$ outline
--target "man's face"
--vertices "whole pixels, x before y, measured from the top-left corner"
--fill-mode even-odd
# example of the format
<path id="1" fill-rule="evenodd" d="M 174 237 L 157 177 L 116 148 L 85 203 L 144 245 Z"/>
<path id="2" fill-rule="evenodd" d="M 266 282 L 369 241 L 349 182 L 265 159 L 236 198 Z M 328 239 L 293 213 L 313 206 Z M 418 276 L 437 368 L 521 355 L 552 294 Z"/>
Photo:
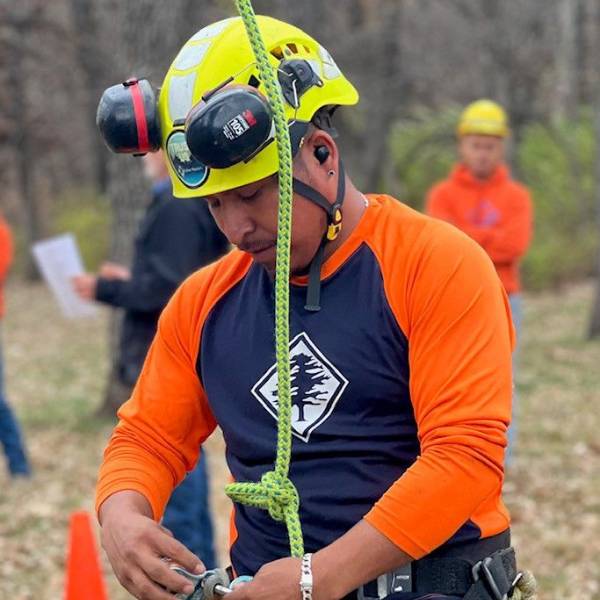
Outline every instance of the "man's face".
<path id="1" fill-rule="evenodd" d="M 278 197 L 278 181 L 275 175 L 263 180 L 211 196 L 207 198 L 210 210 L 218 226 L 230 242 L 241 250 L 249 253 L 255 261 L 265 267 L 270 274 L 274 273 L 276 252 Z M 294 194 L 293 200 L 291 254 L 291 273 L 296 274 L 304 272 L 315 255 L 325 230 L 326 216 L 323 210 L 305 198 Z M 307 170 L 295 171 L 295 176 L 310 184 L 310 177 Z"/>
<path id="2" fill-rule="evenodd" d="M 459 152 L 461 160 L 476 178 L 483 180 L 489 178 L 496 168 L 504 159 L 504 140 L 499 137 L 484 135 L 465 135 L 460 138 L 459 143 Z"/>

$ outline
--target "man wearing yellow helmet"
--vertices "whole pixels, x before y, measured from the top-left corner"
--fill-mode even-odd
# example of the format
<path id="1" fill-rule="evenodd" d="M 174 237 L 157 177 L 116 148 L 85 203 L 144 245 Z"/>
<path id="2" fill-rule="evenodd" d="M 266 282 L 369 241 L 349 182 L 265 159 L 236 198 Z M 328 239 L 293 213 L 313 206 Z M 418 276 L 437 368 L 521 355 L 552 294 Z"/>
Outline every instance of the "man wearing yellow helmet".
<path id="1" fill-rule="evenodd" d="M 522 315 L 519 274 L 519 263 L 530 242 L 532 230 L 532 205 L 528 190 L 510 177 L 508 169 L 504 162 L 505 141 L 509 133 L 507 115 L 500 105 L 483 98 L 472 103 L 465 108 L 459 120 L 457 131 L 460 162 L 454 169 L 449 178 L 433 187 L 428 196 L 426 211 L 430 215 L 452 223 L 480 244 L 490 257 L 510 299 L 512 316 L 518 334 Z M 512 446 L 516 432 L 514 418 L 509 433 L 509 447 Z"/>
<path id="2" fill-rule="evenodd" d="M 231 559 L 234 572 L 255 579 L 230 593 L 232 600 L 320 600 L 348 598 L 459 598 L 497 600 L 509 592 L 516 577 L 514 553 L 510 548 L 509 517 L 501 499 L 504 445 L 510 409 L 510 357 L 513 334 L 506 297 L 483 250 L 453 228 L 409 209 L 387 195 L 363 195 L 345 174 L 330 119 L 337 106 L 355 104 L 359 96 L 324 48 L 301 30 L 273 19 L 259 16 L 259 27 L 285 99 L 294 159 L 294 186 L 290 292 L 290 348 L 293 438 L 290 477 L 300 496 L 300 514 L 307 555 L 289 559 L 285 527 L 261 510 L 236 503 L 231 532 Z M 171 490 L 198 460 L 198 449 L 218 424 L 223 431 L 228 465 L 236 481 L 257 481 L 273 466 L 278 414 L 277 381 L 273 351 L 273 285 L 278 201 L 277 160 L 268 103 L 240 19 L 227 19 L 201 30 L 186 43 L 168 72 L 159 98 L 160 141 L 167 153 L 176 196 L 204 196 L 218 225 L 237 250 L 186 280 L 166 308 L 133 396 L 120 410 L 120 421 L 108 446 L 98 480 L 97 505 L 104 546 L 119 580 L 139 599 L 169 600 L 166 589 L 189 594 L 193 586 L 160 559 L 168 558 L 199 574 L 203 565 L 157 525 Z M 112 103 L 142 106 L 143 88 L 118 89 L 100 108 L 104 119 Z M 135 149 L 153 147 L 152 121 L 134 139 Z M 128 132 L 111 137 L 114 147 L 129 147 Z"/>

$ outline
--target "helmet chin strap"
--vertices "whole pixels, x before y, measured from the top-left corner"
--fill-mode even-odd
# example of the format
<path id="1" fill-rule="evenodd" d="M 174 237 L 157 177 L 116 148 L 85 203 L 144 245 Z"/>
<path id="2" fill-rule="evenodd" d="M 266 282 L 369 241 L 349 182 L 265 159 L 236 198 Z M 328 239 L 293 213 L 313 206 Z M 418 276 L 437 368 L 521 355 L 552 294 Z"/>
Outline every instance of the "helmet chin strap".
<path id="1" fill-rule="evenodd" d="M 305 309 L 308 311 L 315 312 L 320 310 L 320 285 L 321 270 L 323 262 L 325 245 L 337 238 L 342 228 L 342 214 L 341 209 L 345 193 L 345 173 L 343 164 L 340 158 L 339 167 L 337 192 L 335 201 L 332 205 L 323 195 L 312 187 L 293 177 L 293 191 L 316 204 L 326 212 L 327 218 L 327 227 L 317 251 L 310 264 Z"/>

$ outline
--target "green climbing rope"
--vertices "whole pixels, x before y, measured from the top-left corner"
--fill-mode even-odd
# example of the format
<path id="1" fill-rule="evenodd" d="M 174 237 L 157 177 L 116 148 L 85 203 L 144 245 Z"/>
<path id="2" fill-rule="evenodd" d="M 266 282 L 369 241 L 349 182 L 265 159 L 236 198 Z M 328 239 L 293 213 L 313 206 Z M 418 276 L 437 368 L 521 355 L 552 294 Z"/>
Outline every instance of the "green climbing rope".
<path id="1" fill-rule="evenodd" d="M 291 454 L 291 404 L 289 350 L 289 278 L 292 200 L 292 158 L 288 126 L 281 93 L 273 68 L 269 62 L 267 53 L 250 0 L 235 0 L 236 6 L 244 24 L 273 113 L 279 162 L 279 192 L 278 231 L 276 251 L 275 294 L 275 335 L 278 384 L 278 417 L 277 450 L 274 469 L 264 474 L 259 483 L 239 482 L 226 486 L 226 493 L 234 501 L 267 510 L 273 519 L 286 522 L 289 539 L 291 555 L 298 557 L 304 554 L 302 533 L 299 516 L 299 498 L 296 488 L 288 477 Z"/>
<path id="2" fill-rule="evenodd" d="M 537 600 L 537 583 L 532 573 L 528 571 L 523 571 L 520 579 L 511 597 L 511 600 Z"/>

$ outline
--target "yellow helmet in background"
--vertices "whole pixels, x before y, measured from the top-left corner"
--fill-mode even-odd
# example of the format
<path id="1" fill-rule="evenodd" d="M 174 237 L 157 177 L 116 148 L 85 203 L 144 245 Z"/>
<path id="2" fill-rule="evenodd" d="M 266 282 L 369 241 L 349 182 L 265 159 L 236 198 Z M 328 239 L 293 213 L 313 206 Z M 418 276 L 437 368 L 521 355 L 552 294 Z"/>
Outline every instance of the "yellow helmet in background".
<path id="1" fill-rule="evenodd" d="M 503 108 L 498 104 L 490 100 L 484 99 L 480 99 L 468 105 L 461 114 L 457 128 L 457 132 L 458 136 L 471 135 L 486 135 L 505 138 L 509 132 L 507 115 Z"/>
<path id="2" fill-rule="evenodd" d="M 186 120 L 192 108 L 199 104 L 211 91 L 230 84 L 250 86 L 266 97 L 266 93 L 241 19 L 237 17 L 223 20 L 203 28 L 187 41 L 169 68 L 160 91 L 158 105 L 161 128 L 161 144 L 165 152 L 175 197 L 184 198 L 210 195 L 258 181 L 278 171 L 278 157 L 275 143 L 267 144 L 249 159 L 225 168 L 209 168 L 194 157 L 187 146 L 185 135 Z M 278 69 L 284 60 L 302 59 L 309 64 L 316 77 L 317 84 L 311 86 L 298 97 L 295 108 L 289 101 L 284 103 L 288 122 L 310 122 L 320 108 L 357 104 L 359 94 L 341 72 L 327 50 L 300 29 L 271 17 L 257 16 L 258 24 L 272 65 Z"/>

